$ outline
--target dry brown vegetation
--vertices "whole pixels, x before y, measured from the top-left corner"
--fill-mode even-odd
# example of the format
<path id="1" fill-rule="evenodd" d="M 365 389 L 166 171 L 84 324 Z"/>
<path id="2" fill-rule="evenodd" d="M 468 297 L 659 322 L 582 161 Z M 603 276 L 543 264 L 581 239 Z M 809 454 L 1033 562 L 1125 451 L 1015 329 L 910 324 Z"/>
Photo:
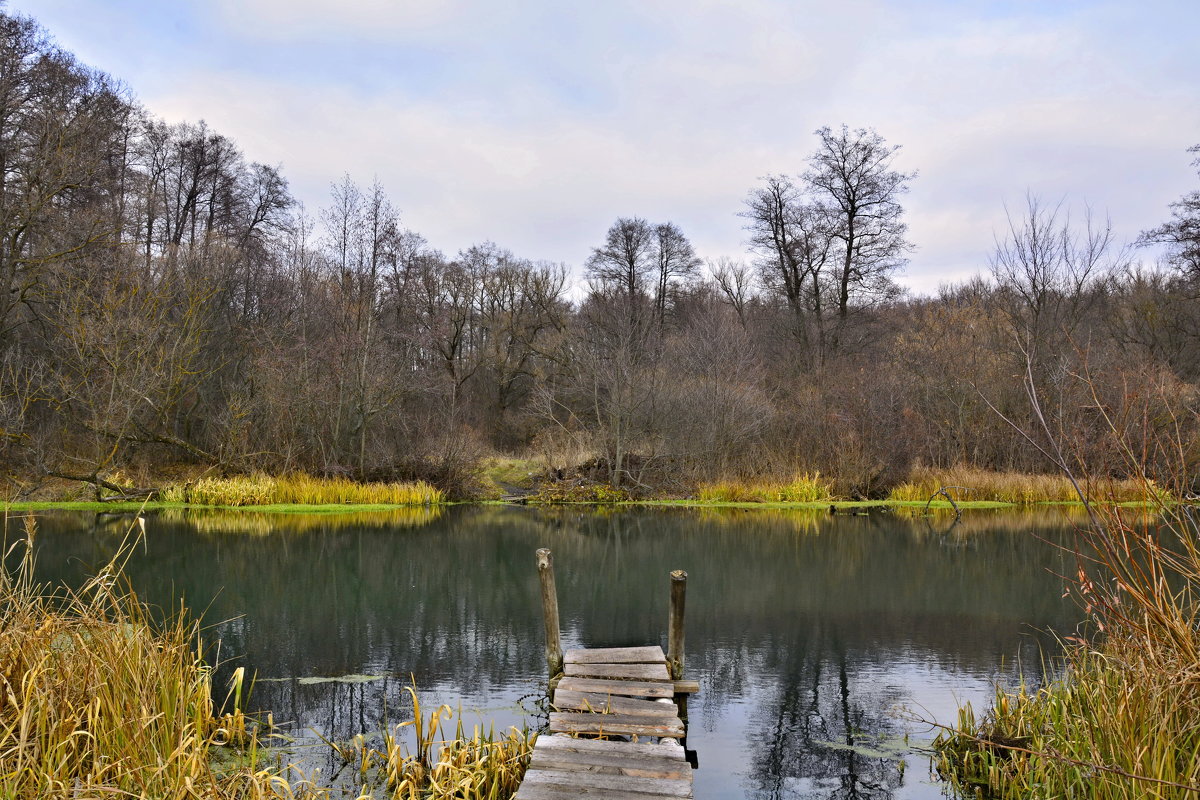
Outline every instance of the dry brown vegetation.
<path id="1" fill-rule="evenodd" d="M 585 265 L 548 264 L 487 242 L 448 255 L 403 226 L 383 187 L 339 180 L 315 222 L 302 214 L 278 168 L 247 161 L 233 141 L 202 124 L 166 124 L 138 105 L 117 82 L 56 47 L 34 21 L 0 13 L 6 91 L 0 97 L 6 179 L 0 187 L 0 452 L 8 498 L 27 497 L 52 476 L 162 488 L 167 469 L 224 476 L 299 473 L 372 482 L 425 480 L 455 496 L 472 492 L 474 465 L 498 452 L 539 458 L 552 470 L 599 463 L 595 478 L 631 494 L 689 495 L 703 484 L 759 485 L 818 471 L 840 497 L 884 497 L 917 466 L 1041 474 L 1045 462 L 998 414 L 1029 423 L 1022 380 L 1028 365 L 1055 435 L 1065 437 L 1097 476 L 1120 481 L 1131 474 L 1105 434 L 1101 416 L 1118 419 L 1154 477 L 1169 479 L 1145 443 L 1197 398 L 1200 362 L 1194 192 L 1175 204 L 1172 221 L 1144 236 L 1170 248 L 1162 265 L 1136 264 L 1104 221 L 1031 200 L 1012 216 L 980 278 L 922 297 L 906 296 L 895 280 L 910 250 L 901 202 L 914 175 L 898 168 L 897 148 L 873 130 L 821 128 L 809 158 L 750 187 L 742 215 L 749 253 L 703 264 L 679 225 L 630 217 L 596 222 L 596 247 Z M 1196 476 L 1198 434 L 1191 420 L 1178 431 Z M 574 301 L 567 276 L 580 268 L 590 281 Z M 1090 390 L 1071 377 L 1085 371 L 1096 377 Z"/>

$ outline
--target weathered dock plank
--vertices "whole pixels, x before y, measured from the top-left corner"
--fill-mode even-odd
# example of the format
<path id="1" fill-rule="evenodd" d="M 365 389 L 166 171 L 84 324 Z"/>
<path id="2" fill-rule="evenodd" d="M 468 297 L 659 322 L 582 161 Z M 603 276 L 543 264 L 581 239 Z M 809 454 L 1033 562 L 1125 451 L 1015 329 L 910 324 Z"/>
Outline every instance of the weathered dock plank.
<path id="1" fill-rule="evenodd" d="M 641 792 L 619 791 L 603 788 L 532 784 L 528 786 L 522 785 L 513 800 L 578 800 L 582 798 L 589 799 L 593 798 L 607 800 L 654 800 L 654 798 L 670 798 L 679 797 L 674 795 L 652 794 Z"/>
<path id="2" fill-rule="evenodd" d="M 604 754 L 624 754 L 631 757 L 664 759 L 686 761 L 686 754 L 683 746 L 674 742 L 633 742 L 590 739 L 583 739 L 559 735 L 551 736 L 542 734 L 536 741 L 535 750 L 571 751 Z"/>
<path id="3" fill-rule="evenodd" d="M 653 681 L 670 681 L 671 677 L 665 662 L 658 664 L 611 664 L 569 663 L 564 665 L 564 675 L 572 677 L 613 678 L 630 680 Z"/>
<path id="4" fill-rule="evenodd" d="M 560 711 L 591 711 L 599 713 L 616 713 L 656 717 L 674 717 L 680 715 L 676 703 L 625 697 L 596 692 L 581 692 L 564 689 L 560 687 L 554 694 L 552 705 Z"/>
<path id="5" fill-rule="evenodd" d="M 535 752 L 529 769 L 544 770 L 571 770 L 600 774 L 623 775 L 631 777 L 653 778 L 681 780 L 690 778 L 691 766 L 688 762 L 658 757 L 639 758 L 626 754 L 615 755 L 562 750 Z"/>
<path id="6" fill-rule="evenodd" d="M 571 677 L 563 677 L 558 684 L 559 689 L 582 692 L 595 692 L 617 696 L 638 697 L 671 698 L 676 693 L 671 683 Z"/>
<path id="7" fill-rule="evenodd" d="M 521 787 L 538 785 L 568 787 L 574 789 L 590 788 L 595 790 L 635 792 L 646 794 L 675 797 L 690 797 L 692 793 L 692 782 L 686 779 L 642 778 L 620 775 L 611 775 L 572 771 L 548 770 L 536 770 L 527 772 Z"/>
<path id="8" fill-rule="evenodd" d="M 616 664 L 639 663 L 666 663 L 666 657 L 661 647 L 657 646 L 646 646 L 642 647 L 604 648 L 573 649 L 566 651 L 564 662 L 570 664 L 593 664 L 597 663 Z"/>
<path id="9" fill-rule="evenodd" d="M 684 725 L 678 717 L 664 718 L 648 717 L 624 714 L 602 714 L 571 712 L 550 712 L 550 732 L 557 733 L 599 735 L 629 735 L 678 738 L 683 736 L 685 732 Z"/>

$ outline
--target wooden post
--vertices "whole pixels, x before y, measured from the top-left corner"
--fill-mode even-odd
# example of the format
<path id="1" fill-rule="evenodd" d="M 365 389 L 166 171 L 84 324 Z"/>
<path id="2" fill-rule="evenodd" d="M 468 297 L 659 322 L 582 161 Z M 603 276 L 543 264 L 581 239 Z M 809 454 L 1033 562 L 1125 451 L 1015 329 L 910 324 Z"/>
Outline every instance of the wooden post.
<path id="1" fill-rule="evenodd" d="M 541 595 L 545 628 L 545 654 L 551 682 L 563 671 L 563 654 L 561 648 L 559 614 L 551 551 L 547 547 L 536 550 L 536 560 L 541 586 Z"/>
<path id="2" fill-rule="evenodd" d="M 667 656 L 673 680 L 682 679 L 684 668 L 684 621 L 687 573 L 682 570 L 675 570 L 670 573 L 670 611 L 668 631 L 668 651 Z"/>

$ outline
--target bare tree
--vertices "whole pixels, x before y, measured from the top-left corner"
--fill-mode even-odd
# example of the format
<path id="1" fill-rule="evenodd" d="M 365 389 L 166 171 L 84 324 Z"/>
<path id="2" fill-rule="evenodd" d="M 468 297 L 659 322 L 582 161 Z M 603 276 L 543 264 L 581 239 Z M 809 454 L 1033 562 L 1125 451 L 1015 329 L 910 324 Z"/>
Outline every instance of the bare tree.
<path id="1" fill-rule="evenodd" d="M 94 244 L 110 242 L 117 227 L 108 178 L 120 170 L 124 125 L 132 110 L 120 87 L 102 73 L 80 66 L 71 55 L 57 48 L 33 19 L 0 13 L 0 345 L 5 344 L 11 331 L 32 315 L 16 313 L 23 307 L 29 308 L 41 299 L 46 277 L 55 266 L 78 258 Z"/>
<path id="2" fill-rule="evenodd" d="M 695 254 L 693 246 L 677 225 L 669 221 L 654 227 L 655 238 L 654 255 L 657 268 L 657 277 L 654 297 L 655 315 L 661 327 L 665 321 L 668 295 L 677 282 L 694 277 L 703 261 Z"/>
<path id="3" fill-rule="evenodd" d="M 1081 225 L 1075 225 L 1061 203 L 1053 208 L 1045 206 L 1036 196 L 1028 195 L 1023 213 L 1018 218 L 1008 213 L 1008 229 L 1004 239 L 997 239 L 989 264 L 990 271 L 1003 295 L 1008 299 L 1007 309 L 1015 332 L 1035 360 L 1051 339 L 1067 342 L 1073 334 L 1094 295 L 1089 290 L 1099 277 L 1115 268 L 1112 225 L 1109 220 L 1098 221 L 1087 207 Z"/>
<path id="4" fill-rule="evenodd" d="M 899 145 L 888 146 L 883 138 L 872 129 L 849 129 L 844 123 L 838 131 L 824 126 L 816 132 L 821 144 L 809 161 L 810 168 L 803 177 L 812 199 L 828 215 L 831 234 L 840 243 L 839 266 L 834 285 L 834 299 L 837 321 L 831 344 L 836 348 L 853 305 L 867 305 L 892 295 L 896 289 L 889 276 L 906 262 L 905 254 L 913 248 L 905 237 L 906 229 L 899 199 L 917 173 L 903 173 L 892 168 Z"/>
<path id="5" fill-rule="evenodd" d="M 708 263 L 709 272 L 727 303 L 732 307 L 743 330 L 747 329 L 747 308 L 755 291 L 752 268 L 744 262 L 724 256 Z"/>
<path id="6" fill-rule="evenodd" d="M 1162 225 L 1142 233 L 1137 241 L 1138 245 L 1163 244 L 1168 245 L 1170 262 L 1191 279 L 1200 279 L 1200 190 L 1187 193 L 1180 199 L 1170 204 L 1172 219 Z M 1197 169 L 1200 176 L 1200 145 L 1195 145 L 1187 151 L 1198 155 L 1192 163 Z"/>
<path id="7" fill-rule="evenodd" d="M 654 226 L 638 216 L 618 219 L 607 231 L 604 244 L 594 249 L 585 266 L 587 276 L 606 286 L 615 288 L 631 301 L 646 295 L 649 280 L 656 264 L 656 232 Z"/>
<path id="8" fill-rule="evenodd" d="M 807 360 L 817 366 L 823 364 L 827 350 L 825 318 L 827 314 L 825 295 L 829 267 L 835 257 L 835 221 L 825 208 L 813 201 L 805 191 L 786 176 L 767 176 L 762 187 L 752 190 L 746 201 L 747 209 L 740 214 L 747 220 L 745 228 L 750 234 L 749 245 L 759 256 L 758 265 L 763 285 L 784 299 L 793 316 L 793 332 Z"/>

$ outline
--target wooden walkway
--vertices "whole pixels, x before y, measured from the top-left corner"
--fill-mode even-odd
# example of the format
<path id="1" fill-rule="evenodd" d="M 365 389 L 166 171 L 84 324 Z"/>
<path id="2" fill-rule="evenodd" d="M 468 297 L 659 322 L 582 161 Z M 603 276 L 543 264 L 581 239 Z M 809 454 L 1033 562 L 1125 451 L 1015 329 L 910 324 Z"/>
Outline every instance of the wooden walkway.
<path id="1" fill-rule="evenodd" d="M 692 768 L 685 751 L 687 695 L 699 690 L 697 683 L 676 678 L 682 673 L 682 656 L 669 658 L 659 646 L 567 650 L 565 654 L 557 651 L 557 601 L 548 551 L 539 551 L 539 570 L 542 574 L 547 628 L 547 656 L 552 675 L 549 731 L 537 737 L 530 764 L 514 800 L 567 800 L 571 798 L 604 798 L 608 800 L 647 800 L 692 797 Z M 675 584 L 686 579 L 685 573 L 672 573 L 671 642 L 682 655 L 683 585 L 676 593 Z"/>

